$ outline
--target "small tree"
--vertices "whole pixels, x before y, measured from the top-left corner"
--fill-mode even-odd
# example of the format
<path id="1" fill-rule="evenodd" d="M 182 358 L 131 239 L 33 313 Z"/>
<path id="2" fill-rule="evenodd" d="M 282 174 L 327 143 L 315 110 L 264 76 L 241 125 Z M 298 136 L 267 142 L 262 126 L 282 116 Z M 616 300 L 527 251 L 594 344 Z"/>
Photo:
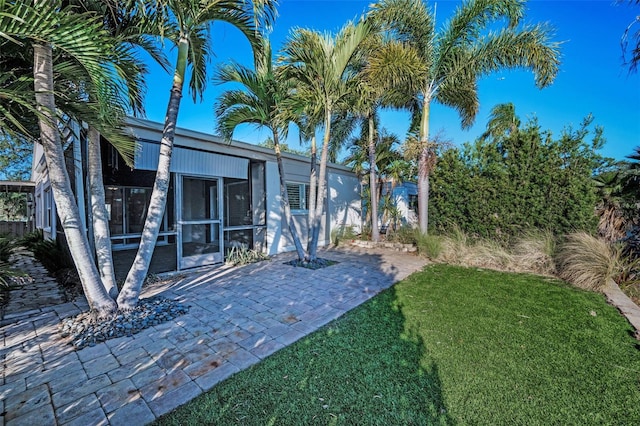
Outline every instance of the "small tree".
<path id="1" fill-rule="evenodd" d="M 182 0 L 166 0 L 161 2 L 164 18 L 162 31 L 166 39 L 175 44 L 178 50 L 162 137 L 158 167 L 139 247 L 122 289 L 118 297 L 118 306 L 125 310 L 133 309 L 137 303 L 142 286 L 147 274 L 165 210 L 170 177 L 170 166 L 177 119 L 188 68 L 190 68 L 189 88 L 194 101 L 203 93 L 206 86 L 206 65 L 213 53 L 211 49 L 210 30 L 214 21 L 224 21 L 234 26 L 244 34 L 255 49 L 259 49 L 259 19 L 262 15 L 269 22 L 273 16 L 275 4 L 272 0 L 255 0 L 251 2 L 240 0 L 210 0 L 204 1 Z"/>
<path id="2" fill-rule="evenodd" d="M 281 203 L 285 218 L 300 261 L 305 260 L 306 254 L 301 243 L 291 212 L 286 184 L 286 177 L 281 154 L 280 137 L 286 133 L 288 123 L 281 113 L 282 103 L 286 101 L 290 91 L 287 85 L 288 81 L 277 74 L 273 67 L 270 42 L 263 40 L 263 45 L 261 50 L 255 54 L 255 71 L 238 64 L 232 64 L 219 68 L 215 78 L 218 83 L 239 83 L 243 89 L 225 91 L 220 97 L 215 108 L 219 133 L 230 141 L 236 127 L 241 124 L 246 123 L 267 127 L 272 133 L 272 140 L 277 162 L 280 180 Z"/>
<path id="3" fill-rule="evenodd" d="M 324 137 L 318 175 L 318 188 L 317 197 L 309 226 L 310 230 L 309 261 L 315 261 L 317 257 L 317 247 L 326 194 L 326 172 L 333 114 L 347 106 L 357 88 L 357 84 L 350 66 L 359 46 L 372 30 L 366 22 L 362 21 L 356 24 L 349 23 L 334 37 L 328 34 L 323 35 L 312 30 L 296 29 L 285 44 L 281 60 L 287 76 L 295 82 L 296 90 L 304 99 L 315 102 L 324 115 Z"/>
<path id="4" fill-rule="evenodd" d="M 451 18 L 440 31 L 436 30 L 435 10 L 431 10 L 422 0 L 383 0 L 371 6 L 370 16 L 394 36 L 406 53 L 403 60 L 386 60 L 382 50 L 378 61 L 384 65 L 380 78 L 386 75 L 405 77 L 399 79 L 407 83 L 407 99 L 418 133 L 418 140 L 424 146 L 419 158 L 418 189 L 420 231 L 426 233 L 428 229 L 428 201 L 430 165 L 433 161 L 429 147 L 430 106 L 435 101 L 454 108 L 460 113 L 463 128 L 471 126 L 478 110 L 477 82 L 480 77 L 504 68 L 527 68 L 534 71 L 538 87 L 542 88 L 550 85 L 558 71 L 559 57 L 558 44 L 549 41 L 549 31 L 543 26 L 516 27 L 524 14 L 524 2 L 520 0 L 467 0 L 456 10 Z M 487 31 L 493 26 L 499 26 L 498 31 Z M 507 20 L 508 24 L 502 27 L 502 20 Z"/>

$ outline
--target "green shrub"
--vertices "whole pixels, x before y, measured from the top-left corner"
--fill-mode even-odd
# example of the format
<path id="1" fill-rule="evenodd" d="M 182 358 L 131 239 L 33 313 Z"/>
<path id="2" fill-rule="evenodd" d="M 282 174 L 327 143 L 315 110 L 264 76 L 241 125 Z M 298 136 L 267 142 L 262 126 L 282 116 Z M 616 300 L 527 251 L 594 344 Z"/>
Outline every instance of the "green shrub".
<path id="1" fill-rule="evenodd" d="M 358 235 L 353 226 L 343 226 L 336 228 L 331 231 L 331 241 L 334 245 L 338 246 L 340 242 L 346 240 L 346 241 L 354 239 Z"/>
<path id="2" fill-rule="evenodd" d="M 419 253 L 425 256 L 430 259 L 434 259 L 438 258 L 442 250 L 442 242 L 440 237 L 436 235 L 431 234 L 423 233 L 416 229 L 416 245 Z"/>
<path id="3" fill-rule="evenodd" d="M 49 272 L 54 273 L 62 269 L 71 268 L 75 268 L 74 264 L 69 255 L 58 246 L 57 243 L 52 240 L 43 240 L 30 243 L 29 248 L 40 262 Z"/>
<path id="4" fill-rule="evenodd" d="M 43 232 L 42 229 L 37 229 L 34 231 L 26 234 L 18 240 L 18 244 L 22 245 L 28 248 L 30 248 L 32 244 L 44 240 Z"/>
<path id="5" fill-rule="evenodd" d="M 249 249 L 245 247 L 232 247 L 228 253 L 226 259 L 226 264 L 234 266 L 239 266 L 257 262 L 268 259 L 268 256 L 263 253 L 259 250 Z"/>
<path id="6" fill-rule="evenodd" d="M 12 253 L 14 246 L 14 241 L 7 237 L 0 237 L 0 262 L 8 262 L 9 258 Z"/>
<path id="7" fill-rule="evenodd" d="M 404 225 L 392 231 L 392 227 L 389 227 L 387 231 L 387 236 L 386 240 L 390 242 L 395 242 L 403 244 L 411 244 L 415 245 L 417 242 L 417 235 L 419 232 L 419 230 L 408 225 Z"/>
<path id="8" fill-rule="evenodd" d="M 0 261 L 0 291 L 5 291 L 10 289 L 16 287 L 11 278 L 18 276 L 22 276 L 23 274 L 11 268 L 10 264 Z"/>

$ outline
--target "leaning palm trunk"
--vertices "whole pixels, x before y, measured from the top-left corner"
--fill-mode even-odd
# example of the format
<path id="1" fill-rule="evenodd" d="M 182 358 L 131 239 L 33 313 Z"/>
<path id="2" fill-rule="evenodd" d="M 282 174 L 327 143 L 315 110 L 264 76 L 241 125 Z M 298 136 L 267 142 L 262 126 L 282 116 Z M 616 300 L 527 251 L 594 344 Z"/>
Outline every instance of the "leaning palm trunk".
<path id="1" fill-rule="evenodd" d="M 105 317 L 113 313 L 116 309 L 116 305 L 102 284 L 90 251 L 87 236 L 81 222 L 78 208 L 73 195 L 67 170 L 65 164 L 63 151 L 59 133 L 56 124 L 55 112 L 56 108 L 53 89 L 52 46 L 47 44 L 34 43 L 34 83 L 36 103 L 41 114 L 39 121 L 41 135 L 40 139 L 44 152 L 53 194 L 59 217 L 68 243 L 72 258 L 77 269 L 84 292 L 91 308 L 96 311 L 98 317 Z"/>
<path id="2" fill-rule="evenodd" d="M 117 298 L 118 292 L 115 278 L 110 237 L 108 213 L 106 209 L 104 186 L 102 172 L 102 162 L 100 148 L 100 133 L 95 127 L 90 126 L 88 132 L 88 164 L 91 211 L 95 248 L 99 272 L 103 284 L 106 290 L 114 300 Z"/>
<path id="3" fill-rule="evenodd" d="M 276 156 L 280 180 L 282 203 L 286 222 L 288 225 L 296 250 L 298 257 L 301 261 L 305 259 L 305 253 L 296 228 L 291 211 L 286 184 L 286 178 L 279 144 L 279 140 L 277 132 L 273 130 L 274 149 Z"/>
<path id="4" fill-rule="evenodd" d="M 184 35 L 179 39 L 177 63 L 163 130 L 157 171 L 140 243 L 136 256 L 117 300 L 120 310 L 130 310 L 134 308 L 138 301 L 142 286 L 147 274 L 159 232 L 161 223 L 165 210 L 170 179 L 170 166 L 177 119 L 181 100 L 189 46 L 188 38 Z"/>
<path id="5" fill-rule="evenodd" d="M 328 149 L 330 137 L 331 117 L 331 110 L 327 109 L 325 116 L 325 131 L 318 178 L 318 191 L 317 193 L 315 211 L 310 231 L 311 244 L 309 250 L 309 260 L 313 262 L 317 260 L 317 249 L 319 241 L 319 236 L 321 224 L 321 220 L 324 212 L 324 199 L 326 192 L 326 172 L 328 157 Z"/>
<path id="6" fill-rule="evenodd" d="M 372 237 L 372 241 L 378 242 L 380 238 L 378 226 L 378 197 L 376 169 L 375 149 L 374 124 L 373 115 L 370 114 L 368 119 L 369 131 L 369 147 L 370 181 L 371 215 Z"/>

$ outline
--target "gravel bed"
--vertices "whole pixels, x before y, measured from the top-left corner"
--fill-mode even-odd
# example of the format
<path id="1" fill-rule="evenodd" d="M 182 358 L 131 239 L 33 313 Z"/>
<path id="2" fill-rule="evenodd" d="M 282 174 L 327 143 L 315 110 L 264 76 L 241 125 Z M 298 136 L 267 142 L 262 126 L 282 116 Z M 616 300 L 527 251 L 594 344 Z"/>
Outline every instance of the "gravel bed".
<path id="1" fill-rule="evenodd" d="M 309 269 L 315 270 L 330 266 L 339 263 L 339 262 L 333 260 L 318 258 L 312 262 L 296 259 L 283 263 L 289 265 L 296 267 L 303 267 Z"/>
<path id="2" fill-rule="evenodd" d="M 60 331 L 63 337 L 72 336 L 71 343 L 77 350 L 88 346 L 93 346 L 97 343 L 118 337 L 131 336 L 145 329 L 171 320 L 186 313 L 189 307 L 170 299 L 159 297 L 140 299 L 135 309 L 129 312 L 119 312 L 111 319 L 97 321 L 92 313 L 88 312 L 63 320 L 60 325 Z"/>

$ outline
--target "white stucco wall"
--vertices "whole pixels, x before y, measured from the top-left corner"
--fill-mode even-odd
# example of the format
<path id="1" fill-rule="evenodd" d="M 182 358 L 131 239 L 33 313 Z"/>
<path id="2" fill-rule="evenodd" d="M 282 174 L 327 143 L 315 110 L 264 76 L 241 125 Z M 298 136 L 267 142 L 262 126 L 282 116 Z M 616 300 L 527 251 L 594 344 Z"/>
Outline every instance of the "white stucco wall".
<path id="1" fill-rule="evenodd" d="M 361 190 L 359 181 L 354 174 L 334 171 L 329 174 L 328 210 L 329 226 L 327 238 L 330 238 L 331 232 L 342 227 L 351 227 L 357 232 L 361 231 L 362 206 L 361 199 Z"/>

